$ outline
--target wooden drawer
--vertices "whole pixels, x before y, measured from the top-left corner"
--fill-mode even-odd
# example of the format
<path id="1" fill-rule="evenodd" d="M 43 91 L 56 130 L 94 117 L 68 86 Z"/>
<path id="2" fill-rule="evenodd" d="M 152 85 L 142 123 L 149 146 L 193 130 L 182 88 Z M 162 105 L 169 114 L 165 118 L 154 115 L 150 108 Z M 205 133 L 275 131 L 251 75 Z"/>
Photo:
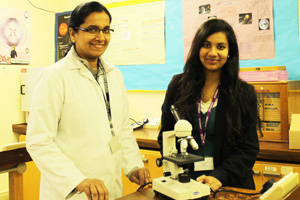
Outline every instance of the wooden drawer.
<path id="1" fill-rule="evenodd" d="M 255 182 L 256 190 L 261 190 L 264 183 L 266 183 L 268 180 L 273 179 L 277 182 L 278 181 L 286 175 L 290 173 L 291 172 L 296 172 L 300 173 L 300 164 L 296 164 L 280 163 L 274 162 L 260 161 L 256 161 L 256 162 L 253 168 L 254 173 L 253 177 Z"/>
<path id="2" fill-rule="evenodd" d="M 156 159 L 159 158 L 161 158 L 161 155 L 159 151 L 148 150 L 140 149 L 141 156 L 143 160 L 145 168 L 146 166 L 150 172 L 151 177 L 152 179 L 157 178 L 163 176 L 163 167 L 157 167 L 156 163 Z M 123 195 L 132 194 L 130 193 L 136 192 L 139 187 L 140 186 L 136 184 L 129 181 L 127 177 L 123 174 L 122 176 L 123 186 Z"/>

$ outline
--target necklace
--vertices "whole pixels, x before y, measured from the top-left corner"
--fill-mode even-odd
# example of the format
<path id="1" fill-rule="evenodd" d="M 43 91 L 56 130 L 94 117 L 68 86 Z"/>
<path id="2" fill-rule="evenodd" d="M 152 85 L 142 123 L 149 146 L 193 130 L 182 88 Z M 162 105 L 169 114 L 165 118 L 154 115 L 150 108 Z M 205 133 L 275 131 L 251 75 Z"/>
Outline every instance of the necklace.
<path id="1" fill-rule="evenodd" d="M 208 98 L 210 102 L 212 100 L 212 96 L 208 96 L 203 90 L 202 93 L 202 94 Z"/>

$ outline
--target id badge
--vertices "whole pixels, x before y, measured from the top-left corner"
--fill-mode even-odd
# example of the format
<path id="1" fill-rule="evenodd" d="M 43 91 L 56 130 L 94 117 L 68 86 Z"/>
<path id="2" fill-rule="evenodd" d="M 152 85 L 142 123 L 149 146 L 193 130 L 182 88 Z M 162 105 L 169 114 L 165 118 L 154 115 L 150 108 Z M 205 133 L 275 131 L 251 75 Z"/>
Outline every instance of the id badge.
<path id="1" fill-rule="evenodd" d="M 110 147 L 113 154 L 115 154 L 121 147 L 121 145 L 119 141 L 119 136 L 117 135 L 116 135 L 112 136 L 112 137 L 109 144 L 110 144 Z"/>
<path id="2" fill-rule="evenodd" d="M 213 159 L 213 157 L 205 157 L 205 160 L 203 161 L 195 162 L 194 165 L 194 170 L 197 171 L 205 171 L 214 170 Z"/>

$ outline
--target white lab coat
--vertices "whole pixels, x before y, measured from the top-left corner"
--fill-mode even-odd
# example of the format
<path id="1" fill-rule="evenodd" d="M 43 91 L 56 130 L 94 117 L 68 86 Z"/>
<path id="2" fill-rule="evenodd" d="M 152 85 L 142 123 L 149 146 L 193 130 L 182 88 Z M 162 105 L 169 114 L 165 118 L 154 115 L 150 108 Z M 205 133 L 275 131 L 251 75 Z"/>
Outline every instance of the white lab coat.
<path id="1" fill-rule="evenodd" d="M 88 62 L 78 57 L 77 53 L 72 48 L 66 57 L 46 69 L 40 77 L 34 94 L 32 106 L 30 110 L 27 131 L 27 148 L 33 160 L 41 172 L 40 195 L 40 200 L 60 200 L 65 199 L 70 192 L 85 178 L 97 178 L 103 180 L 109 192 L 110 200 L 113 200 L 122 196 L 122 180 L 121 171 L 127 174 L 136 167 L 143 167 L 143 163 L 140 156 L 138 147 L 129 120 L 128 112 L 127 95 L 121 72 L 115 67 L 106 63 L 101 58 L 101 61 L 107 73 L 112 118 L 115 134 L 119 136 L 120 141 L 122 148 L 113 155 L 109 143 L 112 137 L 103 94 L 102 91 L 105 93 L 103 81 L 103 75 L 100 75 L 99 84 L 84 64 L 88 65 Z M 82 199 L 87 199 L 84 193 L 72 196 L 69 200 Z"/>

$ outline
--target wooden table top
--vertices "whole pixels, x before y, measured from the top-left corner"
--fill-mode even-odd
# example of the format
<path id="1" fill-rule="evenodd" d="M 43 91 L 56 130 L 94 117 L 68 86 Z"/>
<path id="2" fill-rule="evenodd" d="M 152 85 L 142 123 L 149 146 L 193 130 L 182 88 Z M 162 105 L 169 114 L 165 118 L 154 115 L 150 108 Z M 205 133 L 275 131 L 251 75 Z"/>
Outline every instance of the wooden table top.
<path id="1" fill-rule="evenodd" d="M 260 151 L 257 157 L 258 160 L 265 160 L 270 161 L 283 162 L 300 163 L 300 150 L 295 150 L 289 149 L 289 146 L 288 141 L 282 141 L 260 140 Z M 159 149 L 159 144 L 158 146 L 157 138 L 159 131 L 158 129 L 150 129 L 142 128 L 144 129 L 139 129 L 134 131 L 133 134 L 136 136 L 138 144 L 140 148 L 147 148 L 157 150 Z M 13 130 L 15 133 L 26 134 L 27 123 L 23 123 L 21 124 L 16 124 L 12 125 Z"/>
<path id="2" fill-rule="evenodd" d="M 166 197 L 159 194 L 155 194 L 155 192 L 151 189 L 153 188 L 147 188 L 142 190 L 125 196 L 117 199 L 118 200 L 170 200 L 171 198 Z M 248 195 L 231 192 L 227 192 L 223 191 L 225 192 L 218 192 L 214 197 L 213 193 L 206 199 L 208 200 L 259 200 L 260 194 L 256 195 Z M 237 188 L 234 188 L 224 187 L 224 189 L 230 189 L 236 191 L 248 193 L 258 193 L 258 191 L 253 190 L 249 190 Z"/>
<path id="3" fill-rule="evenodd" d="M 1 151 L 0 154 L 0 171 L 7 170 L 16 167 L 18 164 L 27 162 L 32 160 L 26 149 L 27 148 L 20 148 L 18 149 L 6 151 Z"/>

